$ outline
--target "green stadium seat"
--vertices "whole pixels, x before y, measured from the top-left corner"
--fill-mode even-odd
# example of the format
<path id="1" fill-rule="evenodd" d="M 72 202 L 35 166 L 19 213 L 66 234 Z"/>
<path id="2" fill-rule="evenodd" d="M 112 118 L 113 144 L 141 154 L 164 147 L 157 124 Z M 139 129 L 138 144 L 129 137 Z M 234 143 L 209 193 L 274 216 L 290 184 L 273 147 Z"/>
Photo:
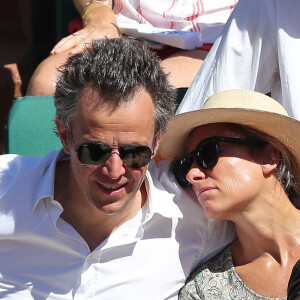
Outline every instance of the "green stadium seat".
<path id="1" fill-rule="evenodd" d="M 53 96 L 26 96 L 17 98 L 13 103 L 9 113 L 8 121 L 5 128 L 5 152 L 8 153 L 30 156 L 45 156 L 49 150 L 57 150 L 62 148 L 61 142 L 54 132 L 55 124 L 54 122 L 55 118 L 55 110 Z"/>

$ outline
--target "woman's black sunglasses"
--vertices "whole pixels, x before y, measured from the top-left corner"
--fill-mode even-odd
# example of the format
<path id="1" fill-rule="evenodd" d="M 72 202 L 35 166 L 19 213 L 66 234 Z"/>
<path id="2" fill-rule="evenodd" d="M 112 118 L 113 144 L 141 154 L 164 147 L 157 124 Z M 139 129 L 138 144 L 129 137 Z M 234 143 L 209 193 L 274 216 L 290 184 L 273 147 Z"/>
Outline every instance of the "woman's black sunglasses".
<path id="1" fill-rule="evenodd" d="M 267 144 L 267 142 L 260 140 L 246 139 L 230 137 L 224 137 L 216 136 L 214 137 L 206 138 L 199 143 L 194 151 L 180 158 L 174 163 L 173 168 L 173 172 L 178 183 L 183 187 L 187 187 L 192 184 L 186 179 L 186 175 L 190 170 L 195 157 L 197 163 L 199 167 L 205 170 L 209 170 L 214 168 L 218 162 L 219 156 L 219 142 L 225 142 L 242 144 L 256 146 L 263 146 Z"/>
<path id="2" fill-rule="evenodd" d="M 150 162 L 151 158 L 154 154 L 150 148 L 146 146 L 138 145 L 115 146 L 111 146 L 103 144 L 99 142 L 89 142 L 81 144 L 76 150 L 74 138 L 72 134 L 75 150 L 77 153 L 79 161 L 86 166 L 96 166 L 105 162 L 109 158 L 111 154 L 113 149 L 118 149 L 119 155 L 122 161 L 128 166 L 132 168 L 137 169 L 146 166 Z"/>

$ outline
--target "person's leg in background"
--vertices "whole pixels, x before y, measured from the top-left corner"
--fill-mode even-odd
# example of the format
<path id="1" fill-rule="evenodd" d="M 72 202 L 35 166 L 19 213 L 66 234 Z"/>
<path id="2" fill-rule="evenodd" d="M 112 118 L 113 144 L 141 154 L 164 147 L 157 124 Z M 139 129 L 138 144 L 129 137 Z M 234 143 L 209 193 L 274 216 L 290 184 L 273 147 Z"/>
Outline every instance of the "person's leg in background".
<path id="1" fill-rule="evenodd" d="M 177 88 L 188 87 L 191 83 L 202 64 L 208 52 L 207 50 L 195 49 L 197 50 L 192 50 L 186 51 L 182 50 L 175 53 L 162 60 L 161 64 L 165 71 L 170 74 L 170 81 L 173 86 Z"/>
<path id="2" fill-rule="evenodd" d="M 184 51 L 186 50 L 178 51 L 163 59 L 162 60 L 161 64 L 165 71 L 170 74 L 170 83 L 176 88 L 188 88 L 194 77 L 201 66 L 208 52 L 207 50 L 195 49 L 197 50 Z M 35 71 L 29 83 L 27 91 L 27 95 L 50 95 L 54 93 L 55 87 L 55 79 L 57 75 L 57 70 L 66 60 L 68 56 L 68 51 L 62 53 L 50 56 L 41 63 Z"/>

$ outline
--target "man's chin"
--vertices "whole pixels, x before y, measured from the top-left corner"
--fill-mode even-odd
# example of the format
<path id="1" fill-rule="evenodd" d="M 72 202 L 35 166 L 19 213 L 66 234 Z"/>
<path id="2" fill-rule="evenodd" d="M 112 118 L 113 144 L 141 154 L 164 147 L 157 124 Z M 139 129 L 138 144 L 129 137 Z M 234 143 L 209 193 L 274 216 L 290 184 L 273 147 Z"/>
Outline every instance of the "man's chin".
<path id="1" fill-rule="evenodd" d="M 124 212 L 126 207 L 127 207 L 127 203 L 121 203 L 115 202 L 107 204 L 102 205 L 104 204 L 95 203 L 95 201 L 93 201 L 94 205 L 97 209 L 100 212 L 105 215 L 113 216 Z"/>

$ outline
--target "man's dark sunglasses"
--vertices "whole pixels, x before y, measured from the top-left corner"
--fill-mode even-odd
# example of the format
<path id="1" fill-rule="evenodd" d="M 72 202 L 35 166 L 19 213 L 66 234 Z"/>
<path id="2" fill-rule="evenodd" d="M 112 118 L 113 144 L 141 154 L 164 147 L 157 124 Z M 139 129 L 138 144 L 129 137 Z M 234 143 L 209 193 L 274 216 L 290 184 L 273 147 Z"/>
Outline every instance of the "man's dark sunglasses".
<path id="1" fill-rule="evenodd" d="M 183 187 L 187 187 L 192 184 L 185 178 L 190 169 L 195 158 L 199 167 L 205 170 L 210 170 L 214 168 L 218 162 L 219 156 L 219 142 L 235 143 L 240 144 L 256 146 L 263 146 L 267 144 L 267 142 L 260 140 L 246 139 L 230 137 L 224 137 L 216 136 L 214 137 L 206 138 L 199 143 L 194 151 L 180 158 L 174 163 L 173 168 L 173 172 L 179 184 Z"/>
<path id="2" fill-rule="evenodd" d="M 109 158 L 111 154 L 113 149 L 118 149 L 119 155 L 122 161 L 128 166 L 132 168 L 137 169 L 146 166 L 150 162 L 151 158 L 154 154 L 150 148 L 146 146 L 138 145 L 115 146 L 111 146 L 103 144 L 99 142 L 94 142 L 94 141 L 81 144 L 76 150 L 76 148 L 74 139 L 71 133 L 73 139 L 75 150 L 77 153 L 79 161 L 86 166 L 96 166 L 105 162 Z"/>

